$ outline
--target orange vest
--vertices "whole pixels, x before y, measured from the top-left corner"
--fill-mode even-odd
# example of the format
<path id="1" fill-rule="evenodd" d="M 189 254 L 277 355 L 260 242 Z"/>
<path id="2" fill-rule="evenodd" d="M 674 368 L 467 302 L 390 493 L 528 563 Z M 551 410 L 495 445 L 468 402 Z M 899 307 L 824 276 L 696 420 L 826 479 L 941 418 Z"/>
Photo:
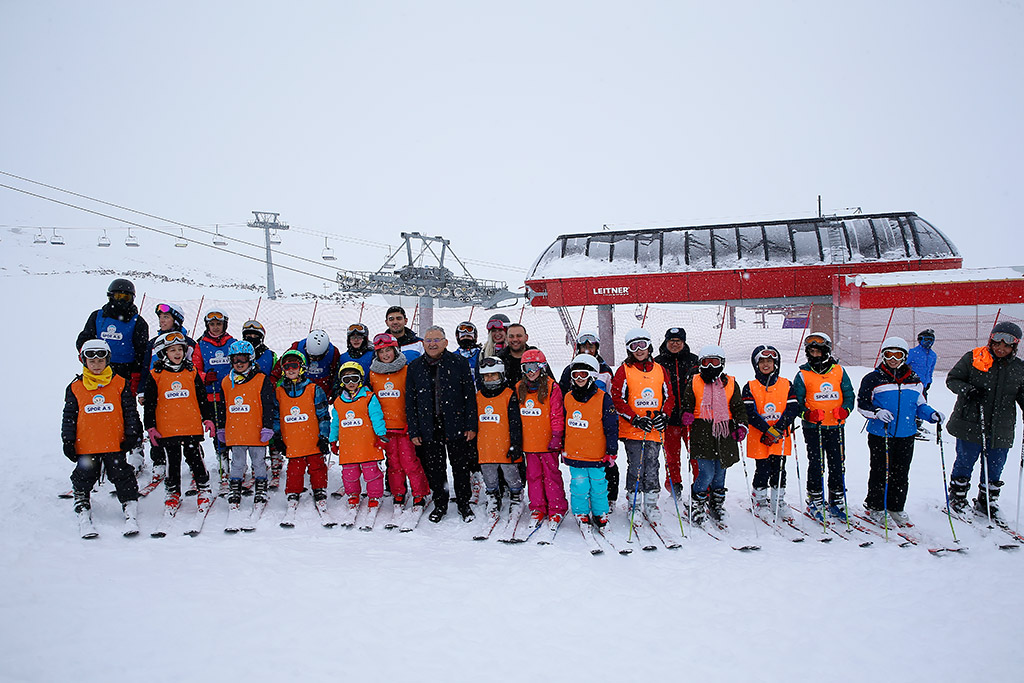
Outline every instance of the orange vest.
<path id="1" fill-rule="evenodd" d="M 650 411 L 659 411 L 664 402 L 663 389 L 666 379 L 663 367 L 654 362 L 652 370 L 646 372 L 631 364 L 624 365 L 625 373 L 625 385 L 627 389 L 627 403 L 634 413 L 639 416 L 644 416 Z M 619 428 L 619 439 L 644 440 L 658 442 L 663 441 L 663 432 L 653 431 L 646 433 L 630 424 L 626 419 L 620 417 Z"/>
<path id="2" fill-rule="evenodd" d="M 540 453 L 549 452 L 549 447 L 552 436 L 550 408 L 552 387 L 553 381 L 550 377 L 543 378 L 547 383 L 547 401 L 542 403 L 536 398 L 538 393 L 528 393 L 526 399 L 520 403 L 520 412 L 522 420 L 524 453 Z"/>
<path id="3" fill-rule="evenodd" d="M 315 399 L 316 384 L 310 382 L 299 396 L 291 398 L 283 387 L 277 387 L 276 392 L 280 413 L 280 432 L 286 447 L 286 456 L 291 459 L 311 455 L 317 455 L 321 453 L 318 443 L 320 428 L 316 414 Z"/>
<path id="4" fill-rule="evenodd" d="M 480 391 L 476 395 L 478 413 L 477 446 L 480 464 L 508 464 L 511 445 L 510 426 L 508 422 L 508 408 L 513 392 L 511 388 L 505 388 L 500 394 L 492 398 L 486 398 Z"/>
<path id="5" fill-rule="evenodd" d="M 92 391 L 86 389 L 81 378 L 72 383 L 72 389 L 78 404 L 78 413 L 75 445 L 77 454 L 86 455 L 119 452 L 124 438 L 124 417 L 121 404 L 121 394 L 125 386 L 124 377 L 114 374 L 109 384 Z"/>
<path id="6" fill-rule="evenodd" d="M 757 411 L 769 425 L 775 425 L 781 418 L 786 407 L 791 384 L 788 379 L 778 378 L 772 386 L 767 387 L 755 379 L 748 384 L 751 394 L 754 399 Z M 747 456 L 754 459 L 764 459 L 771 455 L 790 455 L 792 446 L 791 431 L 787 430 L 780 441 L 770 447 L 760 441 L 763 433 L 750 424 L 747 437 L 746 446 Z"/>
<path id="7" fill-rule="evenodd" d="M 384 454 L 375 444 L 376 436 L 371 423 L 368 407 L 372 394 L 367 392 L 359 398 L 346 404 L 340 397 L 335 400 L 334 407 L 339 417 L 338 443 L 339 444 L 339 464 L 354 464 L 378 461 L 384 459 Z"/>
<path id="8" fill-rule="evenodd" d="M 837 364 L 833 364 L 830 370 L 823 375 L 807 370 L 801 370 L 806 391 L 805 402 L 807 410 L 821 410 L 824 414 L 820 425 L 833 426 L 840 424 L 833 414 L 834 408 L 841 407 L 843 403 L 841 389 L 843 374 L 843 368 Z"/>
<path id="9" fill-rule="evenodd" d="M 176 373 L 166 369 L 153 375 L 157 390 L 156 427 L 162 437 L 177 436 L 199 436 L 203 435 L 202 419 L 197 398 L 194 394 L 196 369 L 184 369 Z"/>
<path id="10" fill-rule="evenodd" d="M 390 430 L 406 429 L 408 426 L 404 393 L 408 366 L 406 364 L 398 372 L 383 374 L 370 372 L 369 377 L 371 388 L 381 405 L 384 416 L 386 427 Z"/>
<path id="11" fill-rule="evenodd" d="M 603 427 L 603 404 L 605 392 L 599 390 L 586 402 L 577 401 L 570 392 L 564 399 L 566 418 L 566 429 L 564 450 L 566 457 L 574 460 L 598 462 L 605 458 L 607 445 Z"/>
<path id="12" fill-rule="evenodd" d="M 221 386 L 226 408 L 225 423 L 225 442 L 227 446 L 259 446 L 266 445 L 259 439 L 263 423 L 261 394 L 263 373 L 257 372 L 249 381 L 232 386 L 230 375 L 221 381 Z"/>

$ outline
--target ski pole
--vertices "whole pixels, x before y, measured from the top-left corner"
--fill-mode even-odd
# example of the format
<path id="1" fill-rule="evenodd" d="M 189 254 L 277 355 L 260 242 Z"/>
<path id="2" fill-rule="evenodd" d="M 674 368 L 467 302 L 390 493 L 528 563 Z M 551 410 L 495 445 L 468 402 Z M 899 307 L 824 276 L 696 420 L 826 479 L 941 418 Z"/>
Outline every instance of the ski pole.
<path id="1" fill-rule="evenodd" d="M 681 443 L 683 444 L 686 454 L 685 471 L 686 469 L 685 482 L 688 495 L 688 501 L 687 505 L 688 513 L 688 524 L 692 536 L 693 532 L 692 512 L 693 508 L 693 498 L 691 481 L 692 471 L 692 463 L 688 443 L 681 438 Z"/>
<path id="2" fill-rule="evenodd" d="M 755 533 L 755 539 L 759 537 L 757 525 L 757 520 L 753 508 L 750 485 L 746 463 L 745 443 L 739 442 L 738 448 L 743 469 L 746 486 L 747 497 Z"/>
<path id="3" fill-rule="evenodd" d="M 821 511 L 823 531 L 827 533 L 828 529 L 828 517 L 827 510 L 824 503 L 825 497 L 825 471 L 826 461 L 822 437 L 823 433 L 821 424 L 818 422 L 817 427 L 818 438 L 819 464 L 821 476 Z"/>
<path id="4" fill-rule="evenodd" d="M 843 487 L 843 498 L 847 530 L 849 532 L 851 528 L 847 489 L 845 475 L 845 433 L 844 424 L 838 426 L 839 433 L 840 451 L 840 462 L 841 476 Z"/>
<path id="5" fill-rule="evenodd" d="M 952 515 L 950 507 L 947 478 L 941 429 L 941 423 L 937 423 L 936 428 L 936 432 L 937 442 L 939 446 L 940 454 L 940 458 L 942 466 L 944 489 L 947 513 L 952 535 L 955 543 L 959 543 L 956 537 L 955 530 L 952 520 Z"/>
<path id="6" fill-rule="evenodd" d="M 670 472 L 667 472 L 668 477 L 671 487 L 672 487 L 671 496 L 673 500 L 682 537 L 686 537 L 679 507 L 678 498 L 676 494 L 675 488 L 678 484 L 678 482 L 674 482 Z M 665 433 L 663 431 L 663 442 L 667 444 Z M 1024 453 L 1022 453 L 1022 463 L 1024 463 Z M 680 433 L 680 443 L 682 443 L 682 438 Z"/>
<path id="7" fill-rule="evenodd" d="M 886 543 L 889 539 L 888 508 L 889 468 L 889 449 L 888 424 L 885 429 L 886 433 L 884 437 L 885 467 L 885 481 L 883 498 L 884 518 L 883 516 Z"/>
<path id="8" fill-rule="evenodd" d="M 793 442 L 792 440 L 795 468 L 798 481 L 798 489 L 801 493 L 805 492 L 800 474 L 798 452 L 797 445 L 797 441 L 795 433 L 797 428 L 794 425 L 793 430 Z"/>
<path id="9" fill-rule="evenodd" d="M 782 434 L 782 453 L 778 456 L 780 459 L 774 473 L 775 487 L 777 491 L 782 489 L 782 483 L 786 465 L 786 442 L 787 438 L 791 438 L 789 435 L 789 428 Z M 773 525 L 778 526 L 779 516 L 782 503 L 780 495 L 776 495 L 773 513 Z M 773 457 L 769 454 L 769 458 Z"/>
<path id="10" fill-rule="evenodd" d="M 638 495 L 640 483 L 643 474 L 644 466 L 644 454 L 647 435 L 645 430 L 641 444 L 640 459 L 634 492 L 632 506 L 630 514 L 629 534 L 627 538 L 627 542 L 631 542 L 634 535 L 634 522 Z M 627 459 L 627 469 L 628 467 L 628 457 Z"/>
<path id="11" fill-rule="evenodd" d="M 989 528 L 992 528 L 992 516 L 990 496 L 988 460 L 988 452 L 986 438 L 986 428 L 984 407 L 979 405 L 980 422 L 982 445 L 982 476 L 985 487 L 985 496 L 987 513 Z"/>
<path id="12" fill-rule="evenodd" d="M 1019 533 L 1020 527 L 1021 490 L 1021 486 L 1024 481 L 1024 437 L 1022 437 L 1021 457 L 1019 470 L 1016 509 L 1016 519 L 1015 528 Z"/>

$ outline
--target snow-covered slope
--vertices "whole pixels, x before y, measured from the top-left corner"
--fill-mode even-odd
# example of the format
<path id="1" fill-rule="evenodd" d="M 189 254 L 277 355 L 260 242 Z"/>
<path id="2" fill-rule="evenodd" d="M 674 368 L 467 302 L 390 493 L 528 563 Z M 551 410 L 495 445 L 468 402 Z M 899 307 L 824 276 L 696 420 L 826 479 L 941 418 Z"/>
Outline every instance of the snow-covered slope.
<path id="1" fill-rule="evenodd" d="M 763 550 L 744 555 L 699 533 L 676 551 L 590 556 L 571 519 L 564 523 L 553 546 L 472 541 L 472 530 L 451 514 L 436 527 L 425 520 L 414 533 L 357 530 L 321 529 L 307 499 L 292 531 L 276 525 L 284 511 L 283 492 L 277 492 L 255 534 L 228 536 L 222 532 L 227 506 L 217 502 L 200 537 L 148 538 L 162 510 L 160 492 L 140 502 L 141 537 L 120 537 L 120 508 L 105 488 L 93 500 L 100 540 L 79 540 L 70 503 L 56 498 L 72 469 L 58 447 L 63 390 L 77 371 L 73 341 L 89 312 L 102 303 L 109 273 L 85 274 L 34 259 L 3 237 L 1 318 L 8 323 L 2 344 L 9 390 L 0 403 L 5 468 L 0 481 L 0 621 L 6 626 L 0 644 L 0 679 L 15 681 L 98 680 L 382 680 L 752 680 L 1014 680 L 1024 594 L 1023 557 L 1001 551 L 971 528 L 958 530 L 971 552 L 965 556 L 933 557 L 923 550 L 878 542 L 868 549 L 846 541 L 790 543 L 753 524 L 739 507 L 745 496 L 743 468 L 731 467 L 727 481 L 734 530 L 730 542 L 759 542 Z M 946 540 L 949 524 L 936 509 L 943 499 L 942 476 L 936 444 L 918 442 L 907 509 L 928 535 Z M 253 299 L 253 293 L 141 278 L 136 283 L 154 299 Z M 858 506 L 865 492 L 868 449 L 856 415 L 847 431 L 850 501 Z M 1016 491 L 1015 458 L 1011 455 L 1005 495 L 1011 514 Z M 746 352 L 729 363 L 741 382 L 751 375 Z M 946 414 L 953 405 L 937 378 L 934 404 Z M 625 546 L 625 520 L 620 510 L 612 522 L 615 542 Z M 213 284 L 231 281 L 200 262 Z M 790 463 L 790 498 L 799 501 L 794 468 Z M 131 269 L 167 274 L 158 264 L 144 263 Z M 662 500 L 667 521 L 674 522 L 671 502 Z M 947 467 L 953 460 L 952 442 L 946 442 Z M 855 385 L 867 369 L 852 368 Z"/>

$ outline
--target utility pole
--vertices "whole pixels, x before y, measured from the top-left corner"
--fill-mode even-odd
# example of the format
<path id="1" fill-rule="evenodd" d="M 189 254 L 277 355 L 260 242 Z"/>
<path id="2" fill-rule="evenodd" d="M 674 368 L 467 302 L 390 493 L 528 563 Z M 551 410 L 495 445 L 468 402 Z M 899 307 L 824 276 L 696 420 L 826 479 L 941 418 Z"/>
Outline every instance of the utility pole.
<path id="1" fill-rule="evenodd" d="M 265 258 L 267 269 L 267 286 L 268 298 L 272 300 L 276 299 L 276 289 L 274 279 L 271 245 L 271 231 L 282 230 L 288 230 L 290 225 L 278 222 L 279 213 L 264 212 L 252 211 L 257 219 L 248 223 L 248 226 L 265 230 L 265 240 L 266 254 Z"/>

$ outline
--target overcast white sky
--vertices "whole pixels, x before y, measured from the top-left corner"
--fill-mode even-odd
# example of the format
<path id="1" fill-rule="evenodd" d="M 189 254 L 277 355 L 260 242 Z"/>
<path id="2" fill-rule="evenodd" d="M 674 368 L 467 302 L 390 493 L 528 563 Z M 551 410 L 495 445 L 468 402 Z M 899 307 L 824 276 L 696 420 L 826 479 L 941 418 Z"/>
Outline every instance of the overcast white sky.
<path id="1" fill-rule="evenodd" d="M 254 209 L 278 211 L 294 226 L 395 244 L 402 229 L 445 235 L 460 256 L 526 268 L 557 234 L 617 227 L 679 225 L 811 215 L 820 192 L 827 212 L 859 205 L 866 212 L 914 210 L 945 232 L 960 248 L 969 267 L 1023 263 L 1020 216 L 1024 64 L 1024 9 L 1020 1 L 986 2 L 323 2 L 2 2 L 0 6 L 0 169 L 188 223 L 243 223 Z M 115 225 L 0 188 L 0 225 Z M 382 251 L 348 245 L 338 265 L 374 270 L 384 260 Z M 479 267 L 477 274 L 514 281 L 522 274 Z"/>

